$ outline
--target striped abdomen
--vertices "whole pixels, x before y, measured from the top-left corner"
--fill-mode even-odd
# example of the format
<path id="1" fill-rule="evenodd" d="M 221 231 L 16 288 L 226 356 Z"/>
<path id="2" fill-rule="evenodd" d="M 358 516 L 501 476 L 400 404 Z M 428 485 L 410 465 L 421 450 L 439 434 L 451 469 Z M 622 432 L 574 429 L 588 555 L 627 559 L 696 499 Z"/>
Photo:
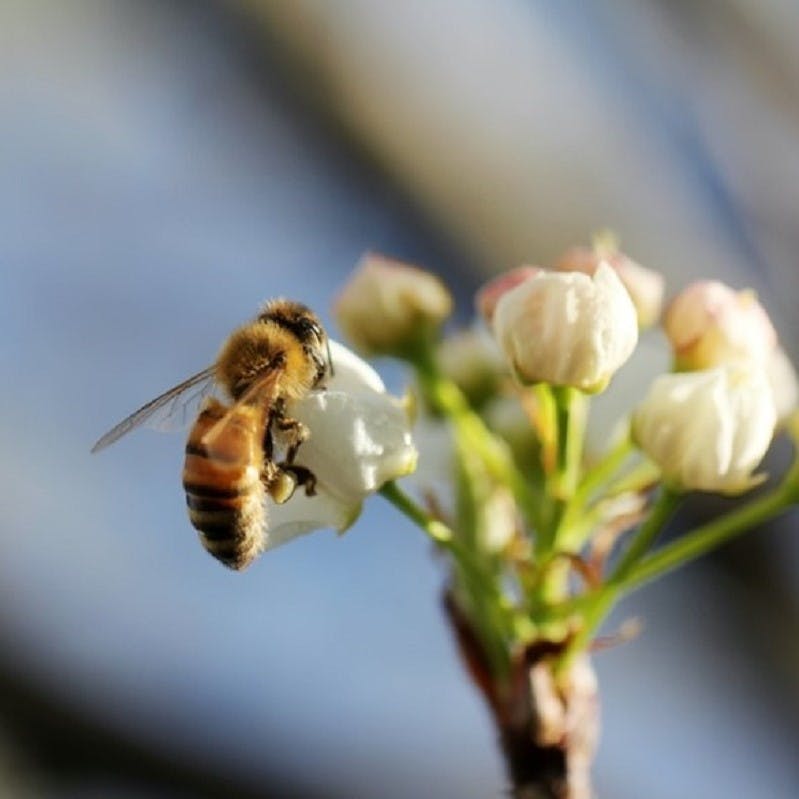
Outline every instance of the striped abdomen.
<path id="1" fill-rule="evenodd" d="M 201 542 L 208 552 L 232 569 L 243 569 L 253 561 L 263 548 L 266 527 L 265 492 L 261 477 L 264 464 L 263 435 L 265 423 L 263 410 L 247 405 L 240 405 L 231 412 L 230 418 L 210 443 L 202 438 L 230 409 L 213 398 L 199 414 L 187 441 L 183 480 L 191 523 L 199 531 Z"/>

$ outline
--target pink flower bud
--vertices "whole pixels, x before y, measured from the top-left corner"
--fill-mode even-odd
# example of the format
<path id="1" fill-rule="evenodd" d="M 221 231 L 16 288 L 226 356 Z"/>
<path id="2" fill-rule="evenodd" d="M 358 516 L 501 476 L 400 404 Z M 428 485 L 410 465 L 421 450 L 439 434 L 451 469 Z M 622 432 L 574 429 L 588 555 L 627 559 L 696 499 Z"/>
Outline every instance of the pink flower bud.
<path id="1" fill-rule="evenodd" d="M 735 291 L 723 283 L 715 281 L 700 281 L 690 285 L 677 295 L 666 310 L 663 326 L 674 351 L 677 368 L 681 370 L 697 370 L 737 361 L 754 361 L 762 366 L 767 363 L 777 345 L 777 336 L 771 321 L 752 290 Z"/>
<path id="2" fill-rule="evenodd" d="M 368 354 L 402 354 L 422 338 L 432 335 L 452 311 L 452 297 L 441 281 L 433 274 L 409 265 L 372 253 L 367 253 L 360 261 L 355 272 L 339 296 L 334 309 L 338 324 L 351 342 L 362 352 Z"/>
<path id="3" fill-rule="evenodd" d="M 475 299 L 476 309 L 489 325 L 491 323 L 497 303 L 502 295 L 517 286 L 524 281 L 544 271 L 541 267 L 523 265 L 502 274 L 483 285 L 476 294 Z"/>
<path id="4" fill-rule="evenodd" d="M 555 266 L 558 271 L 577 271 L 593 276 L 600 263 L 606 263 L 614 269 L 629 293 L 637 312 L 639 327 L 644 328 L 650 327 L 658 321 L 662 307 L 664 288 L 664 280 L 661 274 L 642 266 L 617 249 L 576 247 L 563 254 Z"/>

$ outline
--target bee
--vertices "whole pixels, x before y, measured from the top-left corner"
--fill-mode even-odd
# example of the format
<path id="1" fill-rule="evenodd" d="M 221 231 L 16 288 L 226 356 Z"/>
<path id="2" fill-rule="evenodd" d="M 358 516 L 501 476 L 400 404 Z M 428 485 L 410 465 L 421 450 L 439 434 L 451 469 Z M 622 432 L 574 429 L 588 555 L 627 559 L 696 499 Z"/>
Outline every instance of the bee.
<path id="1" fill-rule="evenodd" d="M 263 549 L 267 527 L 266 497 L 280 503 L 287 501 L 299 485 L 311 496 L 316 492 L 316 477 L 310 470 L 294 463 L 297 452 L 310 433 L 305 425 L 287 414 L 287 402 L 301 398 L 313 389 L 322 388 L 332 369 L 328 337 L 316 315 L 303 304 L 283 299 L 268 301 L 255 319 L 235 330 L 225 341 L 214 364 L 153 399 L 111 429 L 96 442 L 91 452 L 98 452 L 145 423 L 168 428 L 194 402 L 202 398 L 201 408 L 189 434 L 185 451 L 183 479 L 189 518 L 206 550 L 231 569 L 240 570 L 248 566 Z M 284 456 L 279 462 L 275 457 L 275 434 L 279 434 Z M 214 387 L 224 393 L 226 402 L 208 394 Z"/>

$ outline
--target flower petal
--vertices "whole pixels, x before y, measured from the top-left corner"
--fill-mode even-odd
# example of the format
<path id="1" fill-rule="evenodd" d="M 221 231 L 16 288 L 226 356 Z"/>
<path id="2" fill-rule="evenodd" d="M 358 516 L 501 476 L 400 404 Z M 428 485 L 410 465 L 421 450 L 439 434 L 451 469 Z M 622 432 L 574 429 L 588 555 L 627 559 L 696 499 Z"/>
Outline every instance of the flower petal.
<path id="1" fill-rule="evenodd" d="M 783 348 L 778 346 L 767 361 L 766 372 L 774 398 L 780 425 L 784 425 L 798 407 L 799 403 L 799 378 L 791 361 Z"/>
<path id="2" fill-rule="evenodd" d="M 360 514 L 360 503 L 353 505 L 336 498 L 323 489 L 319 489 L 316 495 L 308 498 L 302 488 L 298 488 L 290 500 L 281 505 L 271 505 L 268 511 L 268 522 L 264 550 L 273 549 L 297 537 L 319 529 L 331 528 L 340 533 L 348 529 Z"/>
<path id="3" fill-rule="evenodd" d="M 745 491 L 759 481 L 751 475 L 766 453 L 773 435 L 777 419 L 772 393 L 763 371 L 750 367 L 728 365 L 703 371 L 662 375 L 654 381 L 646 398 L 633 416 L 633 434 L 639 446 L 660 466 L 666 479 L 685 489 L 737 494 Z"/>
<path id="4" fill-rule="evenodd" d="M 604 390 L 613 375 L 630 357 L 638 341 L 637 315 L 629 294 L 611 267 L 601 262 L 592 278 L 578 272 L 540 272 L 499 296 L 493 319 L 493 331 L 518 380 L 526 384 L 545 382 L 557 386 L 571 386 L 592 393 Z"/>
<path id="5" fill-rule="evenodd" d="M 627 290 L 636 309 L 640 328 L 651 327 L 659 318 L 662 306 L 665 281 L 662 274 L 642 266 L 620 251 L 612 240 L 607 247 L 601 240 L 594 248 L 578 247 L 569 249 L 559 260 L 556 266 L 557 271 L 578 271 L 593 277 L 601 263 L 605 263 L 615 270 Z"/>
<path id="6" fill-rule="evenodd" d="M 313 470 L 320 485 L 342 500 L 359 503 L 366 495 L 379 489 L 385 482 L 410 473 L 415 469 L 417 453 L 412 441 L 407 410 L 402 402 L 385 393 L 366 391 L 355 393 L 328 390 L 313 393 L 293 404 L 292 411 L 311 431 L 311 435 L 301 448 L 296 462 Z"/>
<path id="7" fill-rule="evenodd" d="M 270 504 L 266 542 L 267 550 L 316 529 L 332 528 L 342 533 L 357 519 L 364 499 L 388 481 L 412 472 L 416 466 L 417 452 L 412 440 L 407 404 L 387 393 L 380 377 L 368 364 L 341 344 L 331 340 L 330 347 L 334 372 L 325 389 L 312 392 L 289 405 L 288 413 L 306 426 L 310 434 L 298 451 L 294 465 L 310 470 L 316 479 L 315 494 L 309 497 L 301 485 L 284 504 Z M 276 430 L 274 438 L 278 454 L 286 443 L 281 433 Z"/>
<path id="8" fill-rule="evenodd" d="M 333 373 L 326 383 L 327 390 L 354 393 L 366 391 L 381 394 L 386 394 L 386 388 L 380 375 L 365 361 L 341 343 L 331 339 L 329 343 L 333 369 Z"/>

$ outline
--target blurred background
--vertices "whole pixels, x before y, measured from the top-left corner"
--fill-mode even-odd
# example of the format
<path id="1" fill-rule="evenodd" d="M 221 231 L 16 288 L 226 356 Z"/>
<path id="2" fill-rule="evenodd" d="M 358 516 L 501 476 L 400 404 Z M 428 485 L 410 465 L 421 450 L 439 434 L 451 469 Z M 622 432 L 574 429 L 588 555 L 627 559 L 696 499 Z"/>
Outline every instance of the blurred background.
<path id="1" fill-rule="evenodd" d="M 790 0 L 539 2 L 476 0 L 338 0 L 114 0 L 3 0 L 0 4 L 0 364 L 4 378 L 0 439 L 3 556 L 0 560 L 0 795 L 11 797 L 484 797 L 505 795 L 504 772 L 487 712 L 463 675 L 439 607 L 441 571 L 422 537 L 375 499 L 347 537 L 321 532 L 268 555 L 243 575 L 228 573 L 203 552 L 186 520 L 181 485 L 182 438 L 142 432 L 94 458 L 87 451 L 96 437 L 130 410 L 210 362 L 225 335 L 270 295 L 296 296 L 328 316 L 332 298 L 362 251 L 371 248 L 431 267 L 454 287 L 466 321 L 472 291 L 488 275 L 526 261 L 546 264 L 600 227 L 612 227 L 632 257 L 665 273 L 671 290 L 700 275 L 759 290 L 794 358 L 799 355 L 799 46 L 799 6 Z M 604 732 L 596 770 L 600 795 L 620 799 L 725 798 L 779 799 L 799 794 L 799 519 L 794 515 L 647 589 L 619 611 L 646 619 L 642 637 L 596 657 L 603 695 Z M 690 503 L 683 524 L 718 511 L 716 501 Z M 624 377 L 625 392 L 642 390 L 646 363 Z M 789 455 L 777 446 L 773 469 Z"/>

